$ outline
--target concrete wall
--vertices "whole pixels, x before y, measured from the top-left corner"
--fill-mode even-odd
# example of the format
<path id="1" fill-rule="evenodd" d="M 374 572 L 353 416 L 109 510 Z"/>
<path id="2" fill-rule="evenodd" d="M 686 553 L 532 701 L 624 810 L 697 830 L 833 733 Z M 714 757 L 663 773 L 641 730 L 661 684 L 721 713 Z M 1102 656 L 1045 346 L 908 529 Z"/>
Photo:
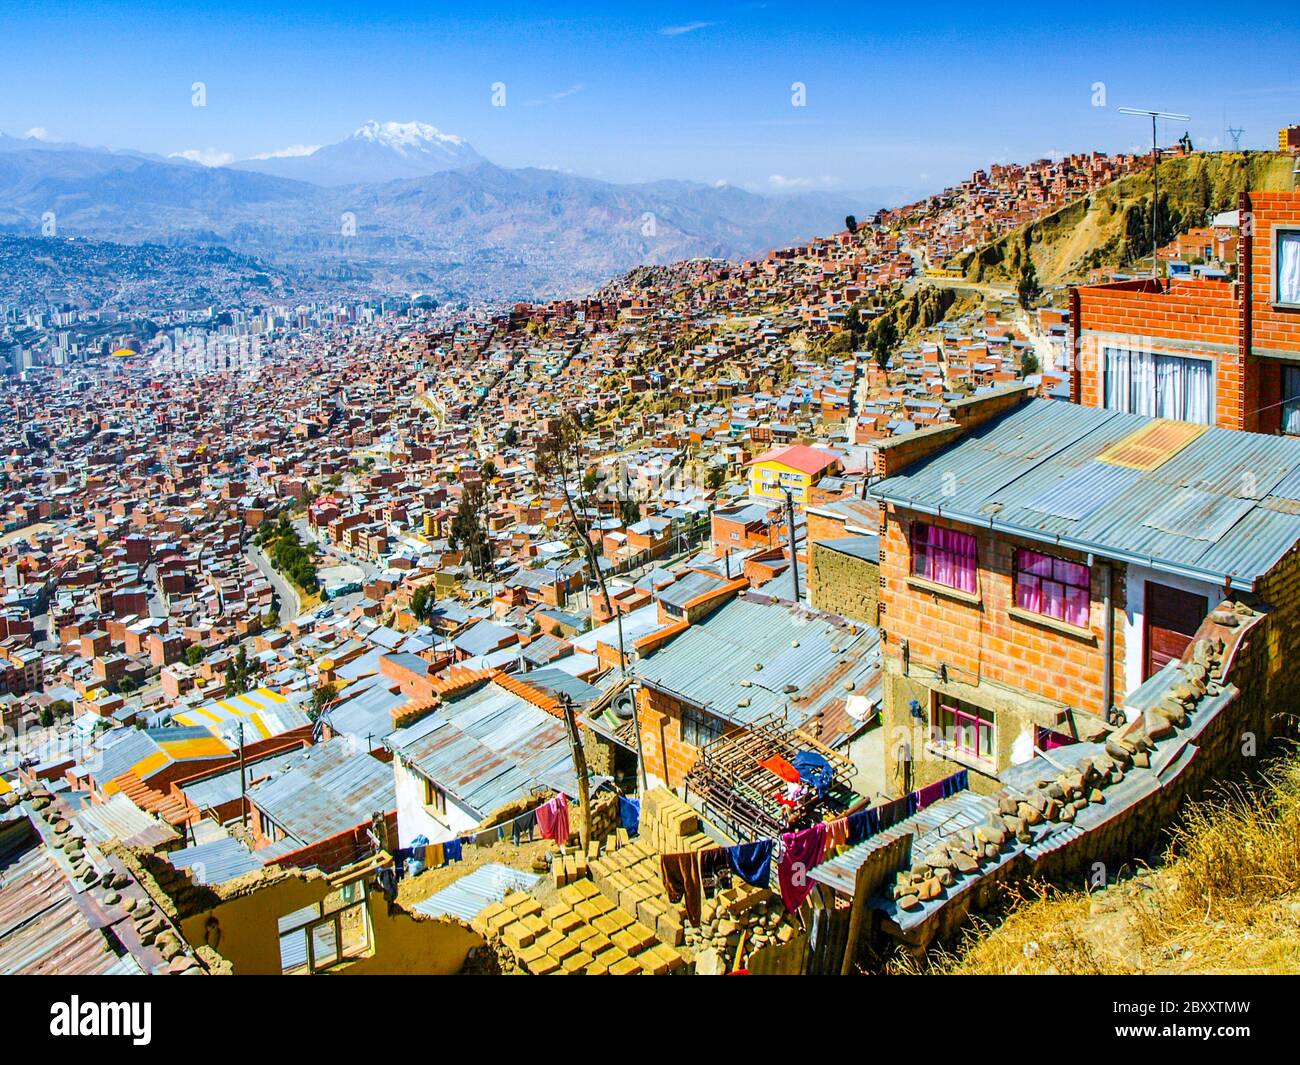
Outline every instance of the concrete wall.
<path id="1" fill-rule="evenodd" d="M 878 565 L 815 543 L 811 544 L 811 559 L 808 573 L 810 602 L 815 608 L 846 618 L 862 621 L 874 626 L 878 621 L 879 580 L 880 569 Z"/>
<path id="2" fill-rule="evenodd" d="M 397 805 L 397 829 L 399 846 L 408 847 L 414 839 L 421 835 L 425 835 L 431 844 L 453 839 L 477 826 L 480 820 L 477 815 L 459 805 L 448 795 L 445 818 L 435 819 L 425 808 L 424 800 L 425 792 L 423 777 L 403 765 L 396 757 L 393 762 Z"/>

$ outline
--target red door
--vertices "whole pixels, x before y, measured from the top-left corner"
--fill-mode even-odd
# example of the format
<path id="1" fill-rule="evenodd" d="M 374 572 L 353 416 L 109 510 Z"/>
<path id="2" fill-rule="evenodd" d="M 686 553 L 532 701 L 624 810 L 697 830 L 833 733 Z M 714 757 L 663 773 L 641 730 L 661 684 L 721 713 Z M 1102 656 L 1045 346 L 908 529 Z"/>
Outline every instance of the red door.
<path id="1" fill-rule="evenodd" d="M 1145 585 L 1145 661 L 1143 678 L 1147 679 L 1172 660 L 1181 658 L 1208 612 L 1207 597 L 1148 581 Z"/>

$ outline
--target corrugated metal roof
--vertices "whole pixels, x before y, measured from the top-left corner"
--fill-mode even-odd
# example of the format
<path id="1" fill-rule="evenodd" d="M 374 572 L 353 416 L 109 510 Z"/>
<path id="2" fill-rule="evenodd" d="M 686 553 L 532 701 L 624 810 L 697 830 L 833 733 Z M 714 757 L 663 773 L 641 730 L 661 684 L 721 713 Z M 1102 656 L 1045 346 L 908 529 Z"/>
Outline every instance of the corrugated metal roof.
<path id="1" fill-rule="evenodd" d="M 74 820 L 80 825 L 89 841 L 97 845 L 112 840 L 134 847 L 142 847 L 152 850 L 180 838 L 174 828 L 140 808 L 125 794 L 117 793 L 103 803 L 88 803 L 73 815 Z"/>
<path id="2" fill-rule="evenodd" d="M 1033 399 L 975 430 L 952 446 L 871 487 L 872 495 L 882 501 L 1085 551 L 1220 583 L 1226 579 L 1249 588 L 1300 539 L 1300 514 L 1285 494 L 1300 485 L 1300 440 L 1208 428 L 1153 468 L 1101 474 L 1096 457 L 1110 445 L 1159 420 L 1107 410 Z"/>
<path id="3" fill-rule="evenodd" d="M 831 617 L 779 602 L 763 602 L 742 597 L 732 600 L 635 665 L 634 672 L 645 684 L 665 691 L 734 724 L 746 724 L 782 709 L 797 727 L 820 709 L 816 696 L 831 694 L 831 683 L 853 678 L 861 667 L 879 668 L 879 632 L 870 626 L 840 627 Z"/>
<path id="4" fill-rule="evenodd" d="M 287 833 L 306 844 L 325 839 L 369 822 L 373 813 L 395 809 L 396 798 L 392 768 L 368 754 L 355 752 L 345 739 L 336 738 L 299 752 L 275 776 L 249 789 L 249 800 Z"/>
<path id="5" fill-rule="evenodd" d="M 192 878 L 197 884 L 221 884 L 251 870 L 262 868 L 262 863 L 247 848 L 234 838 L 229 837 L 177 850 L 166 855 L 168 861 L 177 869 L 189 870 Z"/>
<path id="6" fill-rule="evenodd" d="M 78 904 L 67 875 L 26 818 L 15 818 L 0 827 L 0 975 L 102 975 L 114 972 L 141 972 L 129 955 L 121 960 L 110 948 L 104 933 L 93 926 Z"/>
<path id="7" fill-rule="evenodd" d="M 239 798 L 241 791 L 241 770 L 237 765 L 228 771 L 208 777 L 193 783 L 182 785 L 181 789 L 187 800 L 202 810 L 214 809 Z M 300 754 L 300 747 L 270 757 L 248 762 L 243 771 L 248 786 L 267 778 Z"/>
<path id="8" fill-rule="evenodd" d="M 499 901 L 512 891 L 530 891 L 542 878 L 538 875 L 523 872 L 499 863 L 490 863 L 479 867 L 440 891 L 413 906 L 414 911 L 429 917 L 454 916 L 467 922 L 488 906 Z"/>
<path id="9" fill-rule="evenodd" d="M 481 817 L 515 799 L 524 797 L 545 786 L 576 794 L 576 785 L 565 728 L 556 718 L 518 696 L 492 683 L 458 699 L 448 700 L 416 723 L 389 736 L 392 749 L 456 800 Z"/>

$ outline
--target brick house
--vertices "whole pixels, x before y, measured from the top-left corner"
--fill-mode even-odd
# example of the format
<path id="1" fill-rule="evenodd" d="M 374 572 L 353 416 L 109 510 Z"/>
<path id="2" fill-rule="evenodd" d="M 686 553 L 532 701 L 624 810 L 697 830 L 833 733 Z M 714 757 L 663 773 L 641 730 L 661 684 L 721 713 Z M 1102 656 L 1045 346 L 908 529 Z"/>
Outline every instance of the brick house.
<path id="1" fill-rule="evenodd" d="M 1300 612 L 1300 601 L 1281 584 L 1296 567 L 1300 512 L 1300 442 L 1032 399 L 966 432 L 928 429 L 898 443 L 915 451 L 924 432 L 948 437 L 939 450 L 900 467 L 887 440 L 877 453 L 885 477 L 870 490 L 882 505 L 880 599 L 887 774 L 899 791 L 937 780 L 959 763 L 989 785 L 995 773 L 1032 756 L 1037 726 L 1082 737 L 1104 734 L 1125 710 L 1125 696 L 1172 660 L 1183 658 L 1208 613 L 1228 595 L 1267 603 L 1276 612 Z"/>
<path id="2" fill-rule="evenodd" d="M 651 786 L 682 787 L 703 746 L 772 714 L 785 714 L 787 722 L 830 746 L 847 748 L 869 717 L 877 675 L 879 647 L 875 629 L 751 593 L 730 598 L 704 618 L 662 629 L 637 643 L 637 704 L 646 774 Z"/>
<path id="3" fill-rule="evenodd" d="M 1070 296 L 1075 358 L 1071 382 L 1071 399 L 1085 405 L 1256 432 L 1300 435 L 1300 193 L 1248 192 L 1240 198 L 1240 237 L 1237 244 L 1237 278 L 1234 282 L 1148 279 L 1072 288 Z"/>

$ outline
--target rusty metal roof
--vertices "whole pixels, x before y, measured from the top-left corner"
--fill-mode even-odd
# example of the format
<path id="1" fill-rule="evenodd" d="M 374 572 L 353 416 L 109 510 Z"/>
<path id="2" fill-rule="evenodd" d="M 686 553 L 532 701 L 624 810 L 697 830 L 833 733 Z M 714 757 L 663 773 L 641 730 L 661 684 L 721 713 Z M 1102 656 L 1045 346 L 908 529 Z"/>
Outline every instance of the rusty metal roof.
<path id="1" fill-rule="evenodd" d="M 129 955 L 120 958 L 110 947 L 107 939 L 78 904 L 77 894 L 62 867 L 24 816 L 0 825 L 0 975 L 98 975 L 142 971 Z"/>

